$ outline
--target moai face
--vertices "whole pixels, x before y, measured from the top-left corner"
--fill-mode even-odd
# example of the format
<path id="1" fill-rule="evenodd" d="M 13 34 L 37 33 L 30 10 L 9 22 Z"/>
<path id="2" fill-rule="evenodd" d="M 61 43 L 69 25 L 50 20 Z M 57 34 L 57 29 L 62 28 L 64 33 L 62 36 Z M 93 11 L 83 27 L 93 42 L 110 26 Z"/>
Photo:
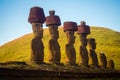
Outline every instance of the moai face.
<path id="1" fill-rule="evenodd" d="M 86 40 L 87 34 L 79 34 L 81 42 L 82 47 L 83 46 L 87 46 L 87 38 Z"/>
<path id="2" fill-rule="evenodd" d="M 65 31 L 68 41 L 68 43 L 75 43 L 75 40 L 74 31 Z"/>
<path id="3" fill-rule="evenodd" d="M 90 49 L 96 49 L 96 44 L 95 39 L 91 39 L 93 38 L 87 40 L 89 41 L 87 42 Z"/>
<path id="4" fill-rule="evenodd" d="M 43 31 L 42 24 L 40 23 L 32 23 L 32 28 L 34 35 L 34 37 L 38 37 L 42 38 L 43 36 Z"/>
<path id="5" fill-rule="evenodd" d="M 58 27 L 55 25 L 51 25 L 53 26 L 49 26 L 49 31 L 52 39 L 58 39 L 59 37 Z"/>

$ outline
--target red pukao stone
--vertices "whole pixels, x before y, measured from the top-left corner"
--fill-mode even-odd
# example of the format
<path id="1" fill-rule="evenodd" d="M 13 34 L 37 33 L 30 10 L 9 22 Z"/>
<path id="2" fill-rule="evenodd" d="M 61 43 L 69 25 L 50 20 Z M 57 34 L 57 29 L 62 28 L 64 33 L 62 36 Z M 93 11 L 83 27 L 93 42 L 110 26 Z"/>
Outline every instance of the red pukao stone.
<path id="1" fill-rule="evenodd" d="M 47 16 L 46 19 L 46 26 L 55 25 L 60 26 L 61 24 L 61 22 L 59 16 L 55 15 L 55 11 L 54 10 L 50 10 L 52 11 L 49 11 L 50 16 Z"/>
<path id="2" fill-rule="evenodd" d="M 43 9 L 44 8 L 38 7 L 34 6 L 36 7 L 32 7 L 30 10 L 28 21 L 28 22 L 32 23 L 36 22 L 34 23 L 44 23 L 46 19 L 45 16 Z"/>
<path id="3" fill-rule="evenodd" d="M 77 31 L 77 24 L 78 23 L 74 22 L 68 21 L 70 22 L 64 22 L 64 32 L 67 31 Z"/>
<path id="4" fill-rule="evenodd" d="M 90 27 L 88 25 L 87 26 L 83 20 L 81 23 L 81 25 L 78 25 L 78 29 L 77 33 L 80 34 L 90 34 Z"/>

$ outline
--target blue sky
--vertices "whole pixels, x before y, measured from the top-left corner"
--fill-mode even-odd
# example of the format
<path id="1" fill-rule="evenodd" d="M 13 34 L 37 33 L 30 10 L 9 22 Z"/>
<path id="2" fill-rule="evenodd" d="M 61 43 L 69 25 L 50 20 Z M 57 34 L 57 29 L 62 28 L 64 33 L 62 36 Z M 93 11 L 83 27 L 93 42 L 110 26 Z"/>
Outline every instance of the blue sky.
<path id="1" fill-rule="evenodd" d="M 68 21 L 73 21 L 78 23 L 79 24 L 82 20 L 86 21 L 87 24 L 91 26 L 99 26 L 109 28 L 120 32 L 120 0 L 0 0 L 0 45 L 2 45 L 5 43 L 15 39 L 21 36 L 32 32 L 31 24 L 27 21 L 28 19 L 29 11 L 31 7 L 38 6 L 43 8 L 45 13 L 45 16 L 48 16 L 49 14 L 49 10 L 51 10 L 51 9 L 56 11 L 56 15 L 59 15 L 61 19 L 62 24 L 63 26 L 63 22 Z M 46 27 L 45 24 L 44 27 Z"/>

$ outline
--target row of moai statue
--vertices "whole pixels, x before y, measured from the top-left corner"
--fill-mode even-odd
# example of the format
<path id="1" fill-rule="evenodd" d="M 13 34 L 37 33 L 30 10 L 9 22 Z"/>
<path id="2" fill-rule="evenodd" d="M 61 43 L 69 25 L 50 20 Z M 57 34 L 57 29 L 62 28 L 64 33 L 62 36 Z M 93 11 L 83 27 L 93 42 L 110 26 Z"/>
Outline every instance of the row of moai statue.
<path id="1" fill-rule="evenodd" d="M 57 40 L 58 40 L 59 36 L 58 26 L 62 25 L 61 24 L 61 22 L 59 16 L 55 15 L 55 11 L 54 10 L 50 10 L 49 13 L 50 15 L 46 17 L 45 17 L 44 13 L 43 8 L 39 7 L 32 7 L 30 10 L 28 21 L 32 24 L 32 28 L 34 35 L 34 37 L 31 42 L 31 62 L 37 63 L 38 64 L 42 64 L 44 60 L 44 47 L 43 43 L 41 39 L 43 38 L 43 24 L 46 20 L 46 25 L 49 29 L 49 31 L 51 38 L 48 43 L 49 45 L 49 49 L 51 57 L 50 58 L 49 62 L 52 63 L 56 64 L 60 64 L 61 54 L 60 50 L 60 46 Z M 81 25 L 78 25 L 78 27 L 76 22 L 68 21 L 69 22 L 64 22 L 63 28 L 67 38 L 68 42 L 65 47 L 66 53 L 68 60 L 67 64 L 74 65 L 76 64 L 76 52 L 74 46 L 75 41 L 75 37 L 74 34 L 76 30 L 78 34 L 79 35 L 81 44 L 80 49 L 80 54 L 81 58 L 80 63 L 85 66 L 88 66 L 89 60 L 90 59 L 91 60 L 91 64 L 97 67 L 98 67 L 98 59 L 95 51 L 96 47 L 96 43 L 94 38 L 91 38 L 87 39 L 87 35 L 90 34 L 90 27 L 83 21 L 81 21 Z M 100 60 L 102 68 L 107 66 L 107 61 L 106 57 L 104 53 L 101 53 L 100 56 Z M 112 60 L 109 62 L 109 66 L 112 68 L 114 68 L 114 62 Z M 88 43 L 89 49 L 90 58 L 89 59 L 88 53 L 88 51 L 86 47 Z"/>

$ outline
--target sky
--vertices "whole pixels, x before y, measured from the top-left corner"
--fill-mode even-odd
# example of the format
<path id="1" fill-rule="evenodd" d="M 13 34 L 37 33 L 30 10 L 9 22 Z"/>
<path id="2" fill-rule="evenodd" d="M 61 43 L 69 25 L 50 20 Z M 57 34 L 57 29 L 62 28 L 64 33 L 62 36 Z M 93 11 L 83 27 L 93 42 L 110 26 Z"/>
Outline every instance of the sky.
<path id="1" fill-rule="evenodd" d="M 82 21 L 86 21 L 86 24 L 92 26 L 96 26 L 105 27 L 120 32 L 120 0 L 0 0 L 0 46 L 6 43 L 22 36 L 26 34 L 32 33 L 32 29 L 31 25 L 28 21 L 28 17 L 30 9 L 30 8 L 35 6 L 42 7 L 44 10 L 45 16 L 49 16 L 49 10 L 55 10 L 56 13 L 55 14 L 59 16 L 61 20 L 62 24 L 62 26 L 65 21 L 73 21 L 77 23 L 79 26 L 81 20 Z M 44 22 L 44 28 L 46 27 Z"/>

